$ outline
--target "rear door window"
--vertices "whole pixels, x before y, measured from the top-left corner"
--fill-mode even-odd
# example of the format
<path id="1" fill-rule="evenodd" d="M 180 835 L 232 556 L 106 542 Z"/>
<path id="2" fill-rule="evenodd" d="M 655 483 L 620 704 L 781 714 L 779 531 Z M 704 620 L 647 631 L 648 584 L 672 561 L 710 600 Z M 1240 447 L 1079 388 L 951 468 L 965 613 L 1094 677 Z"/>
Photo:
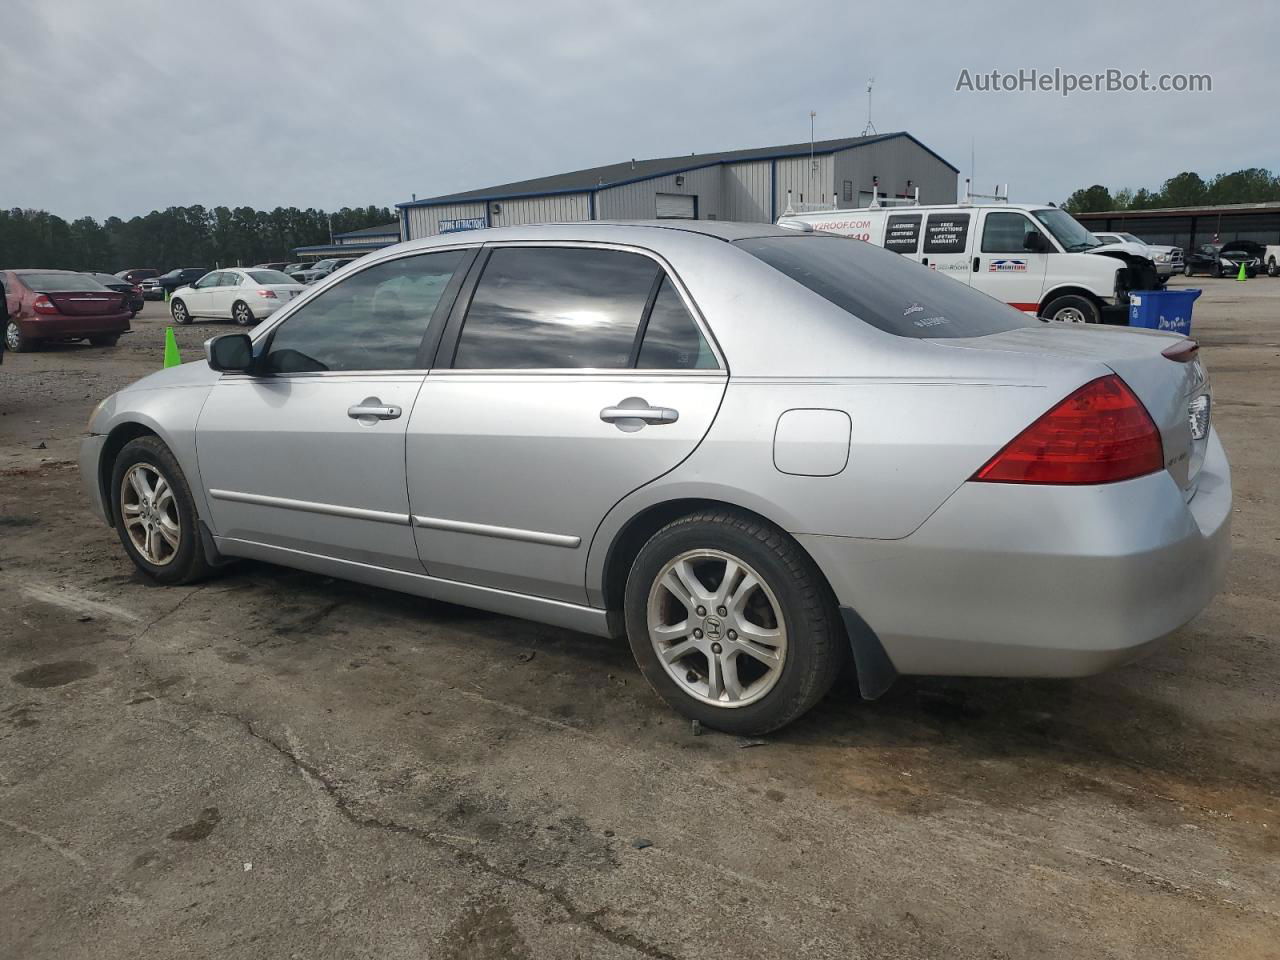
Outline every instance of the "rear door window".
<path id="1" fill-rule="evenodd" d="M 462 369 L 615 369 L 631 367 L 637 332 L 660 274 L 658 263 L 643 255 L 618 250 L 565 247 L 503 247 L 493 250 L 475 290 L 458 341 L 453 366 Z"/>
<path id="2" fill-rule="evenodd" d="M 893 335 L 917 338 L 952 338 L 981 336 L 1026 327 L 1038 326 L 1040 322 L 972 288 L 907 258 L 869 244 L 834 236 L 800 235 L 793 237 L 768 237 L 736 241 L 736 245 L 863 322 Z"/>
<path id="3" fill-rule="evenodd" d="M 695 369 L 717 369 L 719 365 L 710 347 L 671 280 L 664 275 L 650 311 L 635 366 L 640 369 L 661 369 L 672 370 Z"/>

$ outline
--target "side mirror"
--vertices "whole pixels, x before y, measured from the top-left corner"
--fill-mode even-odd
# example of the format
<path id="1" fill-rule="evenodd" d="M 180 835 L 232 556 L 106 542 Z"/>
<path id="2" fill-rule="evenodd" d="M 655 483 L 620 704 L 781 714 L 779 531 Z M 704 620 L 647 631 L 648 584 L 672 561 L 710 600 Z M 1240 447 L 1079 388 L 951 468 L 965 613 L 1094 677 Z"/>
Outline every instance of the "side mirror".
<path id="1" fill-rule="evenodd" d="M 252 343 L 248 335 L 243 333 L 232 333 L 213 337 L 206 341 L 204 345 L 207 362 L 212 369 L 218 372 L 247 372 L 253 367 L 254 361 Z"/>
<path id="2" fill-rule="evenodd" d="M 1040 232 L 1031 232 L 1024 235 L 1024 250 L 1029 252 L 1044 253 L 1049 252 L 1049 247 L 1046 239 Z"/>

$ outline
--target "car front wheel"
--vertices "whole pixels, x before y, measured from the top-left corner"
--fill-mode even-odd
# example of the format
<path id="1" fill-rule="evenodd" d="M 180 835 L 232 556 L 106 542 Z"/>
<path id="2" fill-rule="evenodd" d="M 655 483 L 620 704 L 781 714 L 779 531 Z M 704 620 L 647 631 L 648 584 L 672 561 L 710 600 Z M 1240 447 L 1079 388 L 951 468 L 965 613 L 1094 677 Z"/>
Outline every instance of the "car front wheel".
<path id="1" fill-rule="evenodd" d="M 1101 322 L 1101 312 L 1097 304 L 1085 297 L 1077 295 L 1066 295 L 1057 298 L 1049 303 L 1040 313 L 1041 318 L 1056 322 L 1097 324 Z"/>
<path id="2" fill-rule="evenodd" d="M 204 555 L 194 501 L 182 470 L 166 445 L 156 436 L 144 436 L 132 440 L 123 447 L 113 465 L 111 476 L 112 517 L 119 537 L 126 552 L 138 569 L 159 582 L 170 585 L 190 583 L 206 577 L 212 568 Z"/>
<path id="3" fill-rule="evenodd" d="M 759 735 L 783 727 L 813 707 L 831 687 L 847 653 L 833 597 L 814 564 L 785 532 L 754 517 L 727 510 L 692 515 L 672 522 L 653 536 L 637 555 L 626 584 L 625 609 L 628 639 L 640 669 L 654 690 L 677 711 L 712 728 L 740 735 Z"/>
<path id="4" fill-rule="evenodd" d="M 192 319 L 188 309 L 182 300 L 173 300 L 171 304 L 171 314 L 175 322 L 180 325 L 184 325 L 190 323 Z"/>

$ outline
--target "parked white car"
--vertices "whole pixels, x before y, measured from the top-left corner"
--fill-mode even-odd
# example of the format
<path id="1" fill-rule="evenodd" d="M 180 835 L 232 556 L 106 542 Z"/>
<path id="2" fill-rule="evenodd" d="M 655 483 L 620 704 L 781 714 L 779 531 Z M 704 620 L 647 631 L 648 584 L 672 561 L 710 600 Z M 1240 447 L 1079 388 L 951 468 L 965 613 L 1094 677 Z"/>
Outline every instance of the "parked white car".
<path id="1" fill-rule="evenodd" d="M 895 203 L 859 208 L 781 216 L 777 225 L 790 229 L 832 233 L 864 241 L 894 251 L 1029 314 L 1056 321 L 1081 323 L 1126 322 L 1130 291 L 1156 289 L 1161 284 L 1148 257 L 1116 249 L 1101 256 L 1088 255 L 1100 245 L 1092 233 L 1061 208 L 1008 203 L 1002 198 L 996 203 L 965 203 L 925 206 Z"/>
<path id="2" fill-rule="evenodd" d="M 229 268 L 209 272 L 193 284 L 177 289 L 171 297 L 171 313 L 176 324 L 187 324 L 196 319 L 231 319 L 241 326 L 250 327 L 268 316 L 307 289 L 288 275 L 276 270 L 251 268 Z"/>
<path id="3" fill-rule="evenodd" d="M 1176 246 L 1151 244 L 1130 233 L 1095 232 L 1094 235 L 1103 245 L 1089 252 L 1102 253 L 1112 250 L 1123 250 L 1150 259 L 1155 265 L 1157 273 L 1162 281 L 1166 282 L 1172 276 L 1182 274 L 1184 265 L 1184 258 L 1182 248 Z"/>
<path id="4" fill-rule="evenodd" d="M 1269 277 L 1274 277 L 1280 275 L 1280 245 L 1267 245 L 1264 254 L 1263 264 Z"/>

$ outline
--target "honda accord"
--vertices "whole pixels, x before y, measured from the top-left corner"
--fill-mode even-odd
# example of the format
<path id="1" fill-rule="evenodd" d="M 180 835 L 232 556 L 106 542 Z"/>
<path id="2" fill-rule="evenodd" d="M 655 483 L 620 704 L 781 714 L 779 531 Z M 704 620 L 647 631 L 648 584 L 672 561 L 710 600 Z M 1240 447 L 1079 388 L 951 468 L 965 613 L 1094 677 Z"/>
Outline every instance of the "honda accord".
<path id="1" fill-rule="evenodd" d="M 1172 334 L 1041 322 L 895 253 L 856 240 L 754 224 L 662 221 L 524 226 L 446 235 L 400 244 L 371 254 L 284 305 L 255 329 L 211 338 L 203 360 L 159 372 L 102 401 L 80 455 L 89 498 L 139 569 L 162 584 L 192 583 L 234 557 L 257 559 L 627 640 L 646 679 L 671 706 L 704 724 L 744 735 L 779 729 L 816 704 L 851 657 L 863 695 L 874 699 L 901 673 L 1073 678 L 1130 660 L 1203 610 L 1223 582 L 1230 547 L 1231 473 L 1211 420 L 1210 384 L 1195 342 Z"/>

